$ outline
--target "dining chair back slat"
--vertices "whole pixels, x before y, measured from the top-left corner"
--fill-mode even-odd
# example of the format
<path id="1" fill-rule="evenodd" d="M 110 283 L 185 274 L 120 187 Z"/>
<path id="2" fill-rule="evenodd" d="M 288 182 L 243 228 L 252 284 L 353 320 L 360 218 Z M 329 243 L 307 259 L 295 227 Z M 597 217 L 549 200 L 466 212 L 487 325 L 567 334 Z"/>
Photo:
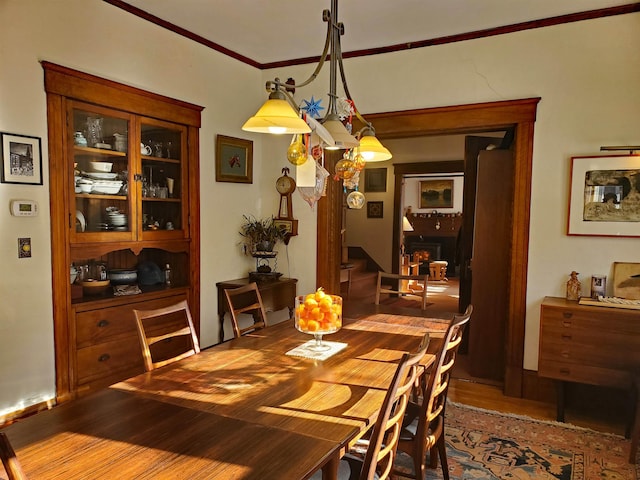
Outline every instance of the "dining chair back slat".
<path id="1" fill-rule="evenodd" d="M 146 371 L 150 371 L 200 352 L 199 344 L 192 318 L 187 302 L 183 300 L 175 304 L 161 308 L 149 310 L 138 310 L 134 309 L 134 313 Z M 179 338 L 186 339 L 187 343 L 186 350 L 168 358 L 164 358 L 154 361 L 153 346 L 165 342 L 171 341 Z M 159 326 L 164 323 L 170 326 L 171 331 L 166 331 L 166 328 L 159 330 Z M 181 324 L 178 328 L 173 326 L 175 321 Z"/>

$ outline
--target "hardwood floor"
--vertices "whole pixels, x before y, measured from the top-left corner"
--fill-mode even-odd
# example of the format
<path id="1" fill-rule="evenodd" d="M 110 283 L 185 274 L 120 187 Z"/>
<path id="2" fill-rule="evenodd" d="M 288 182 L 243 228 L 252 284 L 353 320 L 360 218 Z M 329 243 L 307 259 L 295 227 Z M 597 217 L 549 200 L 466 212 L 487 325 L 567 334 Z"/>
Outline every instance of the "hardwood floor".
<path id="1" fill-rule="evenodd" d="M 449 400 L 485 409 L 506 413 L 526 416 L 542 420 L 556 421 L 556 402 L 544 402 L 505 396 L 502 392 L 502 383 L 473 377 L 468 373 L 466 355 L 459 355 L 452 374 L 452 380 L 449 391 Z M 574 425 L 599 431 L 623 435 L 630 415 L 629 405 L 623 401 L 625 395 L 615 391 L 609 398 L 606 391 L 599 399 L 591 395 L 591 391 L 587 388 L 585 392 L 578 391 L 575 396 L 580 397 L 565 409 L 565 421 Z M 453 278 L 446 282 L 435 282 L 429 285 L 429 302 L 434 303 L 427 308 L 435 317 L 448 318 L 457 311 L 458 301 L 457 297 L 458 283 L 457 278 Z M 344 285 L 342 295 L 351 303 L 374 303 L 376 276 L 370 272 L 355 271 L 353 276 L 351 290 L 348 296 Z M 608 399 L 613 400 L 614 395 L 616 402 L 609 402 Z"/>

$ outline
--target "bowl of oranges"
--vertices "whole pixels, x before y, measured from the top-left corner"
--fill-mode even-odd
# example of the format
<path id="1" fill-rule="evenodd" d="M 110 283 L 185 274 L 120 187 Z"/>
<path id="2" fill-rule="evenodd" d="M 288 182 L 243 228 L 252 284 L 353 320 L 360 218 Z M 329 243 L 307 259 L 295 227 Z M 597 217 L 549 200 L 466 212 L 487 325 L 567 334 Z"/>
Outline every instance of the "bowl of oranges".
<path id="1" fill-rule="evenodd" d="M 342 325 L 342 297 L 326 293 L 321 287 L 313 293 L 297 296 L 295 300 L 295 327 L 301 332 L 313 335 L 316 341 L 313 347 L 316 350 L 328 350 L 330 347 L 322 343 L 322 336 L 328 334 L 334 333 L 340 329 Z"/>

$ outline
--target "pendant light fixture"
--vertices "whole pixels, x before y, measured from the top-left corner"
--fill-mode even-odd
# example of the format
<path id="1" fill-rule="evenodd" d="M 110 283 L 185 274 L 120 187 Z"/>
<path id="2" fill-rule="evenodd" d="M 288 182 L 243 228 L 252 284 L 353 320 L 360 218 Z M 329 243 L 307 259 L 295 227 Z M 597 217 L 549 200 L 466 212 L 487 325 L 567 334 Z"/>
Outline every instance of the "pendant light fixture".
<path id="1" fill-rule="evenodd" d="M 330 72 L 329 105 L 326 115 L 320 122 L 334 141 L 325 141 L 324 149 L 352 149 L 358 147 L 363 158 L 368 161 L 378 161 L 390 159 L 392 154 L 376 139 L 372 125 L 364 119 L 355 106 L 348 88 L 343 65 L 340 38 L 344 33 L 344 25 L 338 21 L 338 0 L 331 0 L 331 10 L 323 10 L 323 21 L 327 23 L 327 31 L 324 48 L 318 64 L 309 78 L 303 82 L 298 84 L 289 81 L 285 84 L 278 79 L 267 82 L 266 89 L 269 93 L 269 99 L 258 112 L 243 125 L 242 130 L 263 133 L 308 133 L 311 129 L 307 126 L 305 131 L 299 123 L 308 123 L 300 118 L 300 110 L 289 91 L 305 86 L 315 80 L 329 55 Z M 336 105 L 338 98 L 336 91 L 337 74 L 339 68 L 345 96 L 351 101 L 356 117 L 366 126 L 356 136 L 352 135 L 340 119 Z"/>

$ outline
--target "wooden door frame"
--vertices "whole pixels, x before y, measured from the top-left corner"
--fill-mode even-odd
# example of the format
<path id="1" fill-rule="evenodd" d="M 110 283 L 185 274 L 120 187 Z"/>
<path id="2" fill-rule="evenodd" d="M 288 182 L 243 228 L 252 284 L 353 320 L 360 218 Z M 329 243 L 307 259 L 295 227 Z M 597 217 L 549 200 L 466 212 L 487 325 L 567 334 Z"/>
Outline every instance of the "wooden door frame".
<path id="1" fill-rule="evenodd" d="M 431 108 L 370 114 L 365 117 L 376 127 L 376 134 L 379 139 L 465 133 L 469 134 L 511 128 L 515 128 L 514 160 L 515 164 L 514 174 L 512 244 L 510 263 L 510 282 L 505 353 L 504 394 L 521 398 L 523 387 L 523 372 L 529 233 L 533 136 L 539 97 L 516 100 Z M 330 181 L 326 196 L 318 201 L 317 226 L 317 266 L 316 283 L 329 291 L 339 291 L 339 277 L 341 242 L 341 222 L 342 188 L 337 182 Z M 327 169 L 332 172 L 339 155 L 330 155 L 326 162 Z M 399 248 L 398 237 L 394 236 L 392 248 L 397 252 Z M 394 225 L 399 223 L 399 212 L 394 211 Z"/>

